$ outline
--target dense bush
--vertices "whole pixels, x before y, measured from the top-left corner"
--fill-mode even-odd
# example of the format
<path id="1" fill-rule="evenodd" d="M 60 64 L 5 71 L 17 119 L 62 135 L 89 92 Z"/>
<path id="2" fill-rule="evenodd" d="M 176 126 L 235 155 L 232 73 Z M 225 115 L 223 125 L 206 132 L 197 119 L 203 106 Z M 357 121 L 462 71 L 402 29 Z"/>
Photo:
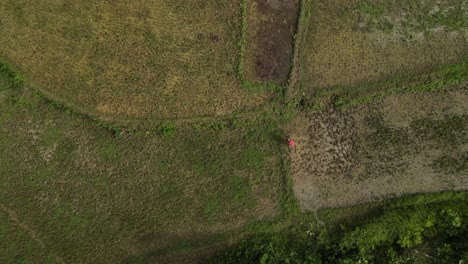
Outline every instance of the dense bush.
<path id="1" fill-rule="evenodd" d="M 24 84 L 24 77 L 17 73 L 9 66 L 5 63 L 1 61 L 0 62 L 0 75 L 6 79 L 7 80 L 10 87 L 11 88 L 17 89 L 21 88 Z"/>
<path id="2" fill-rule="evenodd" d="M 211 260 L 211 263 L 241 264 L 242 263 L 262 263 L 260 264 L 275 263 L 299 263 L 309 264 L 321 263 L 320 259 L 316 253 L 316 246 L 309 241 L 296 237 L 290 236 L 286 234 L 263 234 L 246 239 L 235 248 Z"/>
<path id="3" fill-rule="evenodd" d="M 341 224 L 340 228 L 329 228 L 318 235 L 312 236 L 293 229 L 277 233 L 254 235 L 242 241 L 235 247 L 211 260 L 211 263 L 333 263 L 349 264 L 354 263 L 465 263 L 468 259 L 468 227 L 468 210 L 466 206 L 466 193 L 461 195 L 454 195 L 452 200 L 438 200 L 428 196 L 414 197 L 401 202 L 397 201 L 389 205 L 382 206 L 382 210 L 363 221 L 346 226 Z"/>

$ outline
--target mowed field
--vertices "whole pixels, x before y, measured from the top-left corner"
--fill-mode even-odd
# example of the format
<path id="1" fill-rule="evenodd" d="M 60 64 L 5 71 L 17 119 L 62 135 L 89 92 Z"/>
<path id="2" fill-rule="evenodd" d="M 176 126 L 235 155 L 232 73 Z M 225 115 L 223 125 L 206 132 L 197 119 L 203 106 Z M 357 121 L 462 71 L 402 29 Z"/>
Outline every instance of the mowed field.
<path id="1" fill-rule="evenodd" d="M 205 116 L 222 116 L 236 112 L 253 111 L 273 97 L 269 91 L 252 93 L 242 87 L 238 77 L 238 69 L 241 58 L 239 44 L 242 38 L 242 22 L 241 1 L 221 0 L 179 2 L 166 0 L 150 1 L 75 1 L 49 0 L 37 2 L 7 0 L 0 3 L 0 56 L 24 72 L 33 83 L 51 98 L 86 113 L 112 121 L 139 120 L 157 118 L 187 118 Z"/>
<path id="2" fill-rule="evenodd" d="M 401 1 L 397 0 L 385 1 L 379 1 L 356 0 L 350 1 L 334 0 L 330 1 L 312 0 L 309 5 L 310 19 L 303 25 L 309 28 L 304 40 L 303 55 L 303 86 L 306 94 L 312 93 L 316 90 L 339 86 L 358 85 L 388 78 L 395 75 L 406 74 L 413 72 L 418 73 L 432 70 L 435 66 L 456 63 L 468 55 L 468 2 L 458 0 L 430 1 Z"/>

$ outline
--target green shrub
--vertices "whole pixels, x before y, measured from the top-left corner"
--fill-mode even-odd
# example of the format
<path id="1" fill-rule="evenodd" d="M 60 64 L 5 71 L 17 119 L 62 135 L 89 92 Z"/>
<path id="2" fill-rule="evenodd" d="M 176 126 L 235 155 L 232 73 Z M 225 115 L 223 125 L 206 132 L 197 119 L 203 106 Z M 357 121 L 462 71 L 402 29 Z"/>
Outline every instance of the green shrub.
<path id="1" fill-rule="evenodd" d="M 336 107 L 342 107 L 345 103 L 344 98 L 340 96 L 334 96 L 332 100 L 333 101 L 333 105 Z"/>
<path id="2" fill-rule="evenodd" d="M 32 106 L 33 104 L 33 102 L 25 97 L 23 96 L 12 96 L 8 98 L 10 103 L 18 107 L 25 107 Z"/>
<path id="3" fill-rule="evenodd" d="M 10 87 L 11 88 L 15 89 L 19 89 L 23 87 L 24 85 L 24 77 L 13 70 L 10 66 L 5 63 L 1 61 L 0 62 L 0 73 L 3 77 L 8 83 Z"/>
<path id="4" fill-rule="evenodd" d="M 157 130 L 163 138 L 170 138 L 175 136 L 175 127 L 172 125 L 168 124 L 164 124 L 160 126 L 159 126 Z"/>
<path id="5" fill-rule="evenodd" d="M 233 119 L 231 122 L 231 127 L 235 128 L 244 127 L 248 126 L 252 124 L 252 121 L 248 120 Z"/>
<path id="6" fill-rule="evenodd" d="M 12 75 L 10 81 L 13 88 L 19 88 L 23 87 L 24 83 L 24 79 L 21 75 L 15 74 Z"/>
<path id="7" fill-rule="evenodd" d="M 302 247 L 307 243 L 294 237 L 290 237 L 284 234 L 260 234 L 257 236 L 248 238 L 242 241 L 237 248 L 234 249 L 212 259 L 209 263 L 229 264 L 240 263 L 279 264 L 285 263 L 310 264 L 316 264 L 321 263 L 320 257 L 315 254 L 314 245 L 309 245 L 309 247 Z"/>
<path id="8" fill-rule="evenodd" d="M 209 129 L 213 131 L 219 131 L 224 130 L 226 129 L 226 125 L 223 123 L 220 122 L 216 123 L 210 123 L 208 126 Z"/>
<path id="9" fill-rule="evenodd" d="M 448 234 L 452 236 L 461 233 L 462 229 L 462 219 L 460 213 L 452 209 L 445 209 L 440 212 L 440 225 L 444 231 Z"/>

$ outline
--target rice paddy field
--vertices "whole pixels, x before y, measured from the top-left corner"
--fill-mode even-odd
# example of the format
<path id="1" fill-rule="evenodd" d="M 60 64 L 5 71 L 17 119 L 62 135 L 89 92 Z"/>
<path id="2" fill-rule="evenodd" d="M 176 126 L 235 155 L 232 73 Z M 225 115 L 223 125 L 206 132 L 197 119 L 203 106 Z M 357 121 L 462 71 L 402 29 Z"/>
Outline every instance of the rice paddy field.
<path id="1" fill-rule="evenodd" d="M 163 0 L 121 1 L 84 1 L 46 0 L 37 2 L 6 0 L 0 3 L 0 263 L 283 263 L 295 254 L 282 257 L 282 250 L 270 254 L 279 240 L 245 248 L 264 251 L 248 260 L 218 258 L 246 238 L 276 234 L 295 234 L 293 241 L 316 245 L 358 232 L 357 223 L 367 224 L 387 209 L 397 210 L 399 220 L 409 218 L 414 208 L 436 208 L 444 221 L 450 216 L 457 226 L 468 226 L 468 215 L 465 204 L 468 185 L 467 159 L 468 9 L 466 1 L 268 0 L 173 1 Z M 439 244 L 413 239 L 415 247 L 400 247 L 402 255 L 422 263 L 441 263 Z M 340 262 L 328 251 L 317 263 L 364 263 L 360 262 Z M 464 260 L 461 254 L 450 253 L 450 259 Z M 291 149 L 286 143 L 292 137 L 297 145 Z M 367 263 L 384 263 L 370 258 Z M 454 249 L 464 249 L 449 241 Z"/>

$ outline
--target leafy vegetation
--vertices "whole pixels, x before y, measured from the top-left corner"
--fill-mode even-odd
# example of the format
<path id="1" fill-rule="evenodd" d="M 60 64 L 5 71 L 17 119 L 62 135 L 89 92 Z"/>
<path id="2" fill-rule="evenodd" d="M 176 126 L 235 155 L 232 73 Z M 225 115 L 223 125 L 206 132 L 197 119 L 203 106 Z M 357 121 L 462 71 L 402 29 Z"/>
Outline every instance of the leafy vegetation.
<path id="1" fill-rule="evenodd" d="M 352 219 L 347 222 L 335 222 L 333 226 L 329 226 L 325 229 L 316 224 L 312 230 L 304 224 L 311 221 L 302 219 L 303 228 L 297 228 L 297 224 L 289 229 L 285 229 L 281 232 L 274 232 L 257 234 L 245 239 L 236 246 L 212 259 L 210 263 L 415 263 L 456 263 L 467 260 L 468 244 L 465 238 L 468 233 L 468 211 L 466 204 L 468 197 L 467 193 L 448 193 L 415 195 L 385 202 L 373 206 L 373 213 L 360 220 Z M 339 212 L 339 208 L 332 211 Z"/>
<path id="2" fill-rule="evenodd" d="M 18 74 L 18 72 L 13 70 L 8 64 L 0 60 L 0 74 L 4 78 L 0 78 L 1 81 L 0 86 L 0 92 L 3 90 L 7 90 L 8 88 L 17 89 L 22 88 L 24 84 L 24 78 L 22 75 Z"/>
<path id="3" fill-rule="evenodd" d="M 162 137 L 167 138 L 174 137 L 175 133 L 175 127 L 172 125 L 168 124 L 164 124 L 160 126 L 159 125 L 158 130 Z"/>

